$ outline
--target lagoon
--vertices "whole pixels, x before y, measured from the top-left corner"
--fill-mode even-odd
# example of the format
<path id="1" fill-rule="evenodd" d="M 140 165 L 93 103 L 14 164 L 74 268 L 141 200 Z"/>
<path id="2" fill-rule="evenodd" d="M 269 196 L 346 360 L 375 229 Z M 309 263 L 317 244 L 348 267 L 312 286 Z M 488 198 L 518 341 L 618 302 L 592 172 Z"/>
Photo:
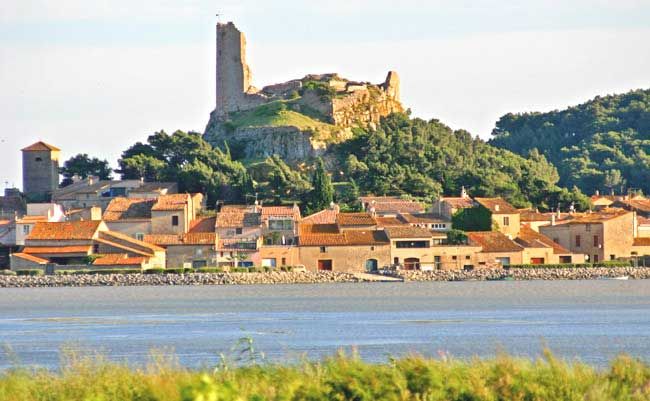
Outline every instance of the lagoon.
<path id="1" fill-rule="evenodd" d="M 113 359 L 138 364 L 145 363 L 151 348 L 175 352 L 182 364 L 189 367 L 209 367 L 218 364 L 220 354 L 235 357 L 233 347 L 241 337 L 251 338 L 256 350 L 264 353 L 267 359 L 280 362 L 331 355 L 339 349 L 356 349 L 365 360 L 376 362 L 413 352 L 436 357 L 442 354 L 459 358 L 488 357 L 502 351 L 520 356 L 537 357 L 546 345 L 558 356 L 602 366 L 622 351 L 650 361 L 650 280 L 610 281 L 582 281 L 444 282 L 360 283 L 297 285 L 41 288 L 0 288 L 0 343 L 11 347 L 12 353 L 0 353 L 0 370 L 16 364 L 57 368 L 61 349 L 99 350 Z"/>

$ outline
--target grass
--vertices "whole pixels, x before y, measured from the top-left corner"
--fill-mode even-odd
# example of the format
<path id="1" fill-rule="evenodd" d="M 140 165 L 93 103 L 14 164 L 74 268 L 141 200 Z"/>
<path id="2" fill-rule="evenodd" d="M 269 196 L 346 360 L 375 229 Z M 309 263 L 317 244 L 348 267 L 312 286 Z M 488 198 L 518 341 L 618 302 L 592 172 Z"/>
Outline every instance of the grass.
<path id="1" fill-rule="evenodd" d="M 223 362 L 213 371 L 195 371 L 182 368 L 174 357 L 156 353 L 143 368 L 130 368 L 123 364 L 112 363 L 101 357 L 82 357 L 66 355 L 58 372 L 17 368 L 0 373 L 0 400 L 7 401 L 106 401 L 110 400 L 133 401 L 208 401 L 317 400 L 392 401 L 404 400 L 425 401 L 464 401 L 481 400 L 546 401 L 573 400 L 602 401 L 638 401 L 650 399 L 650 365 L 627 356 L 620 356 L 602 371 L 581 363 L 567 363 L 546 352 L 543 358 L 534 361 L 502 355 L 492 359 L 456 360 L 444 356 L 439 359 L 429 359 L 419 356 L 392 359 L 382 364 L 365 363 L 355 355 L 347 356 L 342 353 L 319 362 L 304 362 L 289 365 L 269 364 L 258 358 L 249 341 L 245 350 L 245 365 Z"/>

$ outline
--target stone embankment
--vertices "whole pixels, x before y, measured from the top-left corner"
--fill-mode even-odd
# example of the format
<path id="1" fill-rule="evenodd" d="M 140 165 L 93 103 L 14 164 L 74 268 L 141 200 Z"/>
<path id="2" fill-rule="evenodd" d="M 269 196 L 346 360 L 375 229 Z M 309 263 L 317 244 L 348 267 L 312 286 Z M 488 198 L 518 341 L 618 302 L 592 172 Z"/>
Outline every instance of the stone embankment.
<path id="1" fill-rule="evenodd" d="M 631 279 L 650 279 L 650 267 L 607 267 L 603 268 L 527 268 L 497 269 L 476 269 L 472 271 L 452 270 L 420 271 L 400 271 L 393 275 L 401 277 L 406 281 L 456 281 L 479 280 L 502 280 L 506 279 L 523 280 L 582 280 L 606 278 L 613 278 L 627 276 Z"/>
<path id="2" fill-rule="evenodd" d="M 202 273 L 180 274 L 90 274 L 68 275 L 28 276 L 6 276 L 0 275 L 0 287 L 71 287 L 96 286 L 164 286 L 187 285 L 237 285 L 260 284 L 311 284 L 357 282 L 365 281 L 352 274 L 335 272 L 270 272 L 266 273 Z"/>

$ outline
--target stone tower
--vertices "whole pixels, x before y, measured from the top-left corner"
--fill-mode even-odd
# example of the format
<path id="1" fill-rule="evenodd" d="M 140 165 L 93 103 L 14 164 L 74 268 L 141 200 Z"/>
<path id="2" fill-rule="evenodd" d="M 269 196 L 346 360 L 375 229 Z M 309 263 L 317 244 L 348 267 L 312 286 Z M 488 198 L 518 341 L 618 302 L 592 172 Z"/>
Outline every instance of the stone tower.
<path id="1" fill-rule="evenodd" d="M 263 103 L 265 99 L 261 96 L 256 94 L 257 90 L 251 85 L 252 75 L 249 67 L 246 62 L 246 40 L 244 34 L 238 30 L 232 22 L 226 23 L 217 23 L 216 68 L 216 99 L 215 116 L 220 120 L 225 119 L 230 112 L 249 109 Z"/>
<path id="2" fill-rule="evenodd" d="M 40 141 L 22 149 L 23 161 L 23 191 L 26 197 L 30 201 L 49 201 L 53 192 L 58 188 L 59 182 L 59 161 L 60 149 L 56 147 Z"/>

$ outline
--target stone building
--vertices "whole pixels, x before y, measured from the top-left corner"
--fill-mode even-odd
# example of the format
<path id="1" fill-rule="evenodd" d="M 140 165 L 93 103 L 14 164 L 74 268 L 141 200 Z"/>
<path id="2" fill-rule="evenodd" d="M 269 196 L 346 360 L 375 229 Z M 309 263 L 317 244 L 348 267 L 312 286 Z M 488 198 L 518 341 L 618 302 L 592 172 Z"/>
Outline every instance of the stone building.
<path id="1" fill-rule="evenodd" d="M 52 145 L 40 141 L 22 149 L 23 185 L 23 192 L 28 200 L 34 202 L 49 201 L 52 195 L 59 185 L 59 165 L 60 149 Z"/>

